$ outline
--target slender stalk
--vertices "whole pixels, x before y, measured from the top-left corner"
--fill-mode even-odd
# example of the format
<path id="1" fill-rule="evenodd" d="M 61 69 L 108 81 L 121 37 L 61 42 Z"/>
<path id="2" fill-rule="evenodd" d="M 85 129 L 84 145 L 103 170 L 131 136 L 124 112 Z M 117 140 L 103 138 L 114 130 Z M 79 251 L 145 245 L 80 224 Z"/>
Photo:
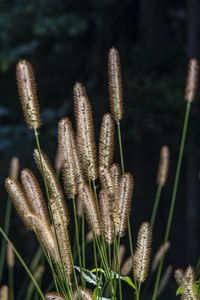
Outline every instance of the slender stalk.
<path id="1" fill-rule="evenodd" d="M 5 219 L 4 226 L 4 232 L 8 235 L 10 223 L 10 219 L 12 206 L 12 202 L 10 198 L 11 197 L 8 197 L 6 209 Z M 6 246 L 6 242 L 3 238 L 1 249 L 0 256 L 0 283 L 1 283 L 3 272 L 4 265 L 5 259 Z"/>
<path id="2" fill-rule="evenodd" d="M 84 211 L 82 208 L 82 254 L 83 268 L 85 268 L 85 222 L 84 218 L 85 219 L 84 215 Z M 84 285 L 83 287 L 85 290 L 86 284 L 84 280 Z"/>
<path id="3" fill-rule="evenodd" d="M 41 299 L 45 300 L 44 294 L 42 292 L 40 288 L 32 274 L 22 258 L 14 246 L 5 233 L 1 227 L 0 228 L 0 232 L 4 238 L 11 246 L 15 254 L 19 260 L 29 276 L 33 282 L 37 290 L 41 297 Z"/>
<path id="4" fill-rule="evenodd" d="M 82 271 L 82 266 L 81 253 L 80 249 L 79 236 L 78 226 L 76 212 L 75 198 L 73 196 L 73 202 L 74 218 L 75 225 L 76 239 L 78 251 L 79 265 L 80 265 L 81 277 L 82 286 L 84 286 L 84 281 Z"/>
<path id="5" fill-rule="evenodd" d="M 178 159 L 176 172 L 174 185 L 171 202 L 170 208 L 167 225 L 164 240 L 164 244 L 168 239 L 169 235 L 172 221 L 175 203 L 176 199 L 178 183 L 179 183 L 180 172 L 182 161 L 184 149 L 186 135 L 187 131 L 189 115 L 190 111 L 191 103 L 187 101 L 187 108 L 186 106 L 185 116 L 182 134 L 181 142 L 180 146 Z M 163 255 L 160 261 L 159 267 L 157 272 L 156 281 L 155 285 L 152 299 L 154 300 L 156 299 L 161 275 L 162 269 L 164 262 L 165 255 Z"/>
<path id="6" fill-rule="evenodd" d="M 159 203 L 160 197 L 162 190 L 162 185 L 159 184 L 157 188 L 156 196 L 155 198 L 154 205 L 151 218 L 151 227 L 153 232 L 153 228 L 154 226 L 155 220 L 157 213 L 157 211 Z"/>

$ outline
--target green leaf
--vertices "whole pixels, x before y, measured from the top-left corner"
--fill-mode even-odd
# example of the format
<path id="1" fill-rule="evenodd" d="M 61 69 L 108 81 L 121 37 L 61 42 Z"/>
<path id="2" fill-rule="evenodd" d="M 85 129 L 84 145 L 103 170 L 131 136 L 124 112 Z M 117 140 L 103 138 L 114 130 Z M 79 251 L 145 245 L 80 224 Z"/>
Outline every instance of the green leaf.
<path id="1" fill-rule="evenodd" d="M 118 279 L 119 278 L 124 281 L 128 283 L 132 288 L 136 290 L 136 287 L 132 281 L 130 277 L 126 276 L 122 276 L 117 273 L 113 271 L 112 272 L 112 279 L 117 278 Z"/>
<path id="2" fill-rule="evenodd" d="M 176 292 L 176 296 L 182 294 L 184 291 L 183 287 L 184 286 L 180 285 L 177 290 Z"/>
<path id="3" fill-rule="evenodd" d="M 99 268 L 96 269 L 96 268 L 93 269 L 89 272 L 92 272 L 93 273 L 97 271 L 98 272 L 106 273 L 105 272 L 103 269 Z"/>
<path id="4" fill-rule="evenodd" d="M 98 285 L 99 288 L 101 288 L 103 283 L 102 282 L 99 277 L 98 277 L 92 273 L 92 272 L 86 269 L 82 268 L 82 274 L 84 279 L 89 283 L 94 285 Z M 73 267 L 81 273 L 80 267 L 76 266 Z"/>

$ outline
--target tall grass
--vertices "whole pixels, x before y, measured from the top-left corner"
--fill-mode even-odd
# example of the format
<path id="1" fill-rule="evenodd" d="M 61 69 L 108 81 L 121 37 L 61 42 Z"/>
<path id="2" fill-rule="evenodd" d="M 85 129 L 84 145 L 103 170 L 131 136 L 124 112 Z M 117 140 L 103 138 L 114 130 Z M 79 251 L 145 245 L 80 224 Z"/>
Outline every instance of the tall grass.
<path id="1" fill-rule="evenodd" d="M 156 299 L 164 286 L 164 280 L 160 281 L 164 261 L 169 245 L 168 239 L 170 232 L 177 192 L 191 105 L 196 93 L 198 73 L 198 62 L 194 58 L 190 61 L 185 93 L 186 111 L 171 203 L 169 203 L 169 214 L 162 246 L 154 258 L 150 272 L 149 270 L 151 254 L 153 229 L 159 208 L 159 201 L 167 179 L 169 164 L 169 150 L 167 146 L 162 146 L 157 179 L 157 190 L 151 218 L 151 222 L 143 222 L 140 227 L 137 238 L 133 240 L 129 218 L 134 184 L 134 179 L 124 164 L 124 154 L 121 135 L 121 121 L 124 113 L 123 106 L 122 83 L 119 52 L 114 47 L 109 51 L 108 60 L 109 90 L 111 112 L 104 115 L 102 119 L 98 151 L 95 140 L 92 110 L 84 84 L 78 83 L 74 86 L 74 101 L 76 125 L 75 131 L 68 116 L 61 119 L 58 126 L 58 153 L 55 171 L 49 159 L 41 149 L 38 130 L 41 125 L 35 78 L 31 64 L 25 60 L 21 60 L 17 65 L 17 80 L 19 95 L 26 123 L 35 134 L 36 146 L 34 157 L 37 166 L 43 178 L 45 189 L 44 195 L 35 176 L 31 170 L 25 169 L 21 171 L 21 182 L 12 176 L 5 179 L 5 186 L 12 201 L 26 228 L 33 231 L 36 235 L 52 275 L 47 289 L 40 283 L 44 269 L 37 254 L 35 260 L 33 274 L 11 242 L 8 237 L 8 228 L 10 220 L 10 203 L 7 209 L 4 231 L 1 227 L 0 232 L 5 240 L 10 246 L 26 271 L 31 280 L 28 287 L 24 292 L 26 299 L 81 299 L 124 299 L 123 288 L 125 284 L 132 289 L 132 299 L 145 299 L 149 285 L 154 285 L 153 274 L 157 271 L 152 299 Z M 191 266 L 184 272 L 178 269 L 174 276 L 180 286 L 178 292 L 188 299 L 197 299 L 197 284 L 193 270 Z M 0 292 L 5 294 L 2 299 L 13 299 L 16 294 L 13 283 L 13 269 L 14 263 L 10 263 L 10 281 L 9 288 L 2 287 Z M 85 251 L 88 240 L 85 230 L 85 220 L 88 224 L 91 233 L 93 264 L 89 265 L 86 259 Z M 126 261 L 122 264 L 121 253 L 121 237 L 128 234 L 129 239 L 130 255 Z M 120 153 L 120 164 L 113 161 L 114 153 L 115 127 L 117 132 L 118 144 L 115 148 Z M 3 242 L 1 251 L 0 270 L 0 279 L 4 266 L 5 241 Z M 69 215 L 68 209 L 65 197 L 72 202 L 73 210 L 73 217 Z M 74 220 L 74 232 L 73 237 L 68 231 L 70 219 Z M 71 243 L 74 237 L 74 246 L 72 252 Z M 79 265 L 74 264 L 77 256 Z M 62 180 L 60 180 L 60 169 L 62 174 Z M 37 292 L 34 295 L 34 286 Z M 198 263 L 196 271 L 200 268 Z M 167 276 L 165 275 L 165 285 Z"/>

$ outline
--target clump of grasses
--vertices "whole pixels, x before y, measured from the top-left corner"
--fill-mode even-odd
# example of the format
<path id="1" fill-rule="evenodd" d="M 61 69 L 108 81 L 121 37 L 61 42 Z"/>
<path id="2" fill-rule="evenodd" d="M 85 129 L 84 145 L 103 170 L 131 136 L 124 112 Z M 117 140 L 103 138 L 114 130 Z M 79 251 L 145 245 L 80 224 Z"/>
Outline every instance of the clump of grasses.
<path id="1" fill-rule="evenodd" d="M 26 228 L 33 231 L 36 235 L 52 274 L 51 291 L 43 292 L 39 285 L 45 267 L 39 264 L 38 253 L 35 258 L 35 270 L 33 274 L 11 242 L 8 237 L 8 223 L 4 230 L 0 228 L 1 233 L 9 245 L 8 252 L 8 265 L 11 270 L 9 287 L 2 286 L 0 291 L 2 299 L 14 299 L 13 276 L 13 269 L 14 263 L 13 252 L 21 262 L 31 280 L 27 293 L 26 299 L 31 300 L 34 285 L 37 291 L 36 296 L 44 300 L 51 300 L 74 299 L 76 293 L 78 299 L 88 300 L 99 299 L 105 295 L 111 299 L 123 299 L 122 280 L 132 288 L 133 298 L 140 300 L 142 291 L 142 284 L 148 279 L 147 284 L 144 288 L 144 296 L 153 275 L 157 271 L 152 299 L 156 299 L 161 292 L 170 276 L 171 268 L 159 283 L 165 256 L 169 248 L 169 236 L 175 203 L 186 134 L 191 103 L 194 99 L 196 91 L 198 74 L 198 63 L 196 59 L 190 60 L 185 96 L 187 103 L 186 112 L 173 192 L 166 231 L 163 244 L 156 254 L 150 269 L 150 257 L 152 245 L 152 235 L 162 190 L 166 183 L 169 166 L 169 149 L 166 145 L 161 148 L 160 162 L 158 170 L 157 182 L 158 186 L 153 210 L 150 222 L 143 222 L 139 230 L 137 241 L 132 241 L 131 225 L 129 219 L 130 215 L 134 181 L 132 174 L 125 169 L 124 163 L 120 124 L 123 117 L 122 79 L 119 53 L 114 47 L 109 51 L 108 60 L 108 67 L 109 89 L 111 113 L 106 113 L 102 119 L 99 141 L 98 154 L 96 144 L 91 106 L 84 85 L 77 82 L 74 87 L 74 102 L 76 125 L 75 131 L 68 116 L 60 120 L 58 126 L 58 149 L 55 165 L 56 172 L 49 159 L 41 149 L 38 134 L 38 129 L 41 125 L 34 72 L 30 63 L 22 59 L 17 65 L 17 84 L 25 120 L 29 128 L 34 131 L 36 142 L 36 148 L 33 155 L 37 166 L 43 178 L 45 189 L 45 197 L 33 172 L 27 168 L 21 171 L 21 184 L 17 179 L 17 171 L 13 171 L 5 181 L 5 187 Z M 181 270 L 175 271 L 175 278 L 182 287 L 181 292 L 187 299 L 197 299 L 193 269 L 189 266 L 185 273 Z M 74 239 L 74 246 L 72 251 L 69 230 L 70 218 L 68 208 L 70 201 L 73 207 Z M 121 243 L 121 238 L 128 232 L 129 237 L 130 255 L 123 264 L 124 247 Z M 113 161 L 114 147 L 115 125 L 117 129 L 120 157 L 120 165 Z M 93 242 L 93 265 L 87 265 L 85 253 L 87 244 Z M 90 229 L 89 233 L 85 233 L 85 217 Z M 60 179 L 60 170 L 62 172 L 64 191 Z M 9 222 L 10 208 L 7 208 L 8 213 L 7 218 Z M 1 258 L 0 270 L 3 269 L 3 262 Z M 75 265 L 76 254 L 79 265 Z M 68 204 L 65 200 L 65 193 L 68 199 Z M 152 274 L 148 278 L 149 268 Z M 133 275 L 128 276 L 132 269 Z M 135 244 L 135 253 L 133 250 Z"/>

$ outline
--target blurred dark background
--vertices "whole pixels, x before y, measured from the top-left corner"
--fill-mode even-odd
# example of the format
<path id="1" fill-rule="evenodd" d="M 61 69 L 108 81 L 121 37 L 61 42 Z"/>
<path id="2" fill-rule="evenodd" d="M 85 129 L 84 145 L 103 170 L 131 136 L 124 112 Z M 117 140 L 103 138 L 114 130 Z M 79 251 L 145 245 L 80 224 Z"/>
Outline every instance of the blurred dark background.
<path id="1" fill-rule="evenodd" d="M 92 105 L 96 131 L 96 139 L 98 139 L 101 118 L 109 109 L 107 73 L 107 57 L 109 49 L 114 45 L 119 51 L 121 59 L 125 114 L 121 124 L 126 170 L 131 171 L 135 179 L 135 187 L 132 208 L 132 223 L 134 243 L 137 231 L 142 221 L 150 220 L 156 189 L 156 175 L 161 145 L 167 144 L 171 151 L 171 159 L 169 177 L 161 199 L 153 241 L 153 254 L 162 242 L 166 225 L 171 197 L 185 108 L 184 95 L 185 82 L 189 57 L 199 57 L 199 27 L 200 13 L 198 0 L 123 0 L 101 0 L 97 1 L 89 0 L 70 1 L 36 0 L 29 1 L 15 0 L 5 1 L 1 0 L 0 5 L 0 132 L 1 198 L 0 224 L 3 225 L 7 197 L 4 187 L 4 180 L 8 173 L 10 159 L 16 155 L 20 160 L 21 168 L 26 167 L 36 170 L 32 156 L 35 145 L 33 133 L 27 129 L 18 99 L 15 76 L 15 67 L 18 59 L 25 58 L 31 61 L 35 71 L 43 125 L 40 130 L 40 139 L 43 150 L 54 160 L 57 144 L 57 123 L 62 116 L 69 116 L 73 119 L 73 86 L 77 80 L 85 84 Z M 174 269 L 179 267 L 186 268 L 188 264 L 196 265 L 200 253 L 199 232 L 199 213 L 200 121 L 200 98 L 198 89 L 196 98 L 192 106 L 175 212 L 170 236 L 171 246 L 165 265 L 172 265 Z M 11 227 L 9 235 L 28 264 L 37 248 L 33 235 L 25 230 L 15 211 L 13 210 Z M 161 299 L 175 299 L 176 284 L 173 275 Z M 18 278 L 15 286 L 20 286 L 26 273 L 17 263 Z M 121 241 L 127 243 L 127 237 Z M 117 153 L 116 160 L 120 160 Z M 127 244 L 127 255 L 129 251 Z"/>

